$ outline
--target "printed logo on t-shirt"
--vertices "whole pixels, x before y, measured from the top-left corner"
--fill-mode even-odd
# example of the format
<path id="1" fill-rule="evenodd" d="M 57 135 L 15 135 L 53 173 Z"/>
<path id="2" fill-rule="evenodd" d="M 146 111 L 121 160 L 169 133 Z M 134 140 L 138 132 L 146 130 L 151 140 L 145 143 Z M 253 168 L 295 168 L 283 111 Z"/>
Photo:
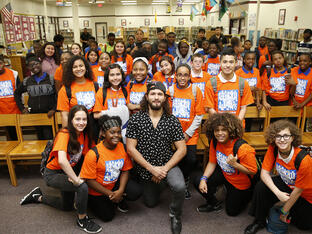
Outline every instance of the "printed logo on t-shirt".
<path id="1" fill-rule="evenodd" d="M 282 77 L 272 77 L 270 80 L 270 84 L 272 88 L 271 87 L 271 92 L 284 92 L 286 89 L 286 85 L 284 76 L 280 76 Z"/>
<path id="2" fill-rule="evenodd" d="M 103 86 L 104 80 L 104 76 L 97 76 L 97 82 L 99 86 L 99 88 L 102 88 Z"/>
<path id="3" fill-rule="evenodd" d="M 279 174 L 281 178 L 286 184 L 290 186 L 294 186 L 295 184 L 296 178 L 296 174 L 297 176 L 296 170 L 291 170 L 286 168 L 277 162 L 276 165 L 276 169 Z"/>
<path id="4" fill-rule="evenodd" d="M 159 61 L 156 63 L 156 67 L 157 71 L 160 71 L 161 70 L 160 66 Z"/>
<path id="5" fill-rule="evenodd" d="M 245 78 L 248 83 L 250 87 L 256 87 L 257 83 L 257 78 L 256 77 L 253 77 L 249 78 Z"/>
<path id="6" fill-rule="evenodd" d="M 124 159 L 117 159 L 119 160 L 115 160 L 105 161 L 105 172 L 103 180 L 103 184 L 108 184 L 117 181 L 118 178 L 120 174 L 120 172 L 123 167 L 124 163 Z"/>
<path id="7" fill-rule="evenodd" d="M 297 81 L 298 79 L 298 84 L 296 86 L 296 93 L 295 91 L 296 96 L 300 96 L 303 97 L 305 93 L 308 81 L 309 80 L 299 79 L 298 77 Z"/>
<path id="8" fill-rule="evenodd" d="M 204 98 L 205 89 L 206 83 L 207 82 L 200 82 L 198 83 L 192 83 L 192 85 L 197 86 L 201 91 Z"/>
<path id="9" fill-rule="evenodd" d="M 78 162 L 80 159 L 82 155 L 82 151 L 84 146 L 83 143 L 80 147 L 80 150 L 77 154 L 73 155 L 69 155 L 70 159 L 69 162 L 71 166 L 73 166 L 78 163 Z"/>
<path id="10" fill-rule="evenodd" d="M 235 173 L 235 168 L 230 165 L 226 162 L 227 158 L 227 156 L 221 152 L 220 151 L 216 151 L 216 155 L 217 161 L 218 164 L 225 173 L 230 174 L 230 175 Z"/>
<path id="11" fill-rule="evenodd" d="M 218 110 L 221 111 L 233 111 L 233 112 L 237 111 L 238 105 L 238 90 L 219 90 L 218 93 Z"/>
<path id="12" fill-rule="evenodd" d="M 14 94 L 14 92 L 12 82 L 11 80 L 8 80 L 4 81 L 0 81 L 0 98 L 6 98 L 10 96 L 12 97 Z"/>
<path id="13" fill-rule="evenodd" d="M 173 99 L 172 108 L 172 114 L 178 118 L 184 119 L 188 119 L 190 118 L 191 106 L 191 100 L 189 99 L 175 98 Z"/>
<path id="14" fill-rule="evenodd" d="M 130 95 L 130 103 L 138 105 L 138 103 L 139 105 L 141 101 L 145 93 L 146 92 L 132 92 L 131 90 Z"/>
<path id="15" fill-rule="evenodd" d="M 119 98 L 117 102 L 117 106 L 119 106 L 126 105 L 126 101 L 125 98 Z M 107 99 L 108 110 L 109 109 L 113 107 L 112 99 Z"/>
<path id="16" fill-rule="evenodd" d="M 120 65 L 120 66 L 125 74 L 127 73 L 127 63 L 122 61 L 117 61 L 119 62 L 114 62 L 119 65 Z"/>
<path id="17" fill-rule="evenodd" d="M 76 94 L 77 102 L 80 106 L 81 105 L 85 106 L 88 110 L 92 109 L 95 103 L 95 93 L 92 91 L 86 91 L 82 92 L 77 92 Z"/>
<path id="18" fill-rule="evenodd" d="M 219 74 L 220 68 L 220 64 L 216 63 L 208 63 L 207 73 L 213 76 L 215 76 Z"/>

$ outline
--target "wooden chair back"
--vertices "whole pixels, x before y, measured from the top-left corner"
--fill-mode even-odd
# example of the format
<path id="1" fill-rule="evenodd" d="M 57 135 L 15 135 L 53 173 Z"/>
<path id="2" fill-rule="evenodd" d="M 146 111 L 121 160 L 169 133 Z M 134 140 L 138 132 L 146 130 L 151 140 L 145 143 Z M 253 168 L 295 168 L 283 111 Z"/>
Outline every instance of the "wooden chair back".
<path id="1" fill-rule="evenodd" d="M 305 126 L 307 117 L 308 118 L 312 118 L 312 106 L 305 106 L 303 109 L 302 119 L 301 126 L 300 128 L 302 133 L 303 133 L 305 129 L 304 130 Z"/>
<path id="2" fill-rule="evenodd" d="M 302 110 L 301 109 L 297 110 L 294 109 L 293 106 L 272 106 L 270 112 L 269 110 L 268 117 L 267 125 L 268 127 L 271 122 L 271 119 L 274 118 L 297 118 L 296 124 L 298 128 L 300 127 L 301 119 L 301 114 Z"/>
<path id="3" fill-rule="evenodd" d="M 63 126 L 62 125 L 62 121 L 61 112 L 56 112 L 54 117 L 55 119 L 55 128 L 56 132 L 58 132 L 60 128 L 59 125 Z"/>

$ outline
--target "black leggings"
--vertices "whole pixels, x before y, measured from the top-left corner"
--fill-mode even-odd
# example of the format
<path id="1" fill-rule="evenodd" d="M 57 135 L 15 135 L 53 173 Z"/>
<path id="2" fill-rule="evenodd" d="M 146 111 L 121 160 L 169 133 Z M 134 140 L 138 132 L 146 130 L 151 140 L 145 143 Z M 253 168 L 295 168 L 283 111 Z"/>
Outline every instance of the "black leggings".
<path id="1" fill-rule="evenodd" d="M 179 166 L 183 174 L 185 179 L 188 179 L 189 176 L 192 171 L 196 166 L 197 159 L 196 158 L 196 145 L 187 145 L 187 152 L 184 158 L 180 161 Z"/>
<path id="2" fill-rule="evenodd" d="M 116 204 L 111 201 L 108 197 L 104 195 L 102 196 L 94 196 L 89 194 L 88 201 L 88 206 L 93 213 L 99 218 L 103 221 L 106 222 L 110 221 L 114 218 L 115 214 L 115 210 Z M 133 180 L 129 180 L 125 189 L 126 196 L 125 199 L 129 201 L 134 201 L 138 199 L 142 194 L 142 189 L 140 185 L 136 182 Z M 117 190 L 119 187 L 119 181 L 118 181 L 113 189 L 113 191 Z"/>
<path id="3" fill-rule="evenodd" d="M 279 200 L 273 192 L 261 181 L 259 181 L 256 186 L 252 200 L 252 204 L 250 208 L 249 214 L 256 217 L 255 218 L 257 221 L 265 223 L 266 217 L 268 216 L 270 208 L 279 201 Z M 312 204 L 307 201 L 304 198 L 300 197 L 293 206 L 290 211 L 291 221 L 298 229 L 307 230 L 312 229 Z M 291 193 L 292 191 L 283 181 L 280 176 L 276 176 L 271 178 L 278 189 L 284 192 Z"/>
<path id="4" fill-rule="evenodd" d="M 207 203 L 212 204 L 216 202 L 217 200 L 215 196 L 217 186 L 224 184 L 226 188 L 227 193 L 226 194 L 225 204 L 226 208 L 226 213 L 230 216 L 236 216 L 242 212 L 246 207 L 251 198 L 252 194 L 252 189 L 240 190 L 238 189 L 228 182 L 224 176 L 220 167 L 217 165 L 213 173 L 210 177 L 207 182 L 208 189 L 208 193 L 206 194 L 200 192 L 199 187 L 201 175 L 197 176 L 194 181 L 194 185 L 197 191 L 206 199 Z"/>

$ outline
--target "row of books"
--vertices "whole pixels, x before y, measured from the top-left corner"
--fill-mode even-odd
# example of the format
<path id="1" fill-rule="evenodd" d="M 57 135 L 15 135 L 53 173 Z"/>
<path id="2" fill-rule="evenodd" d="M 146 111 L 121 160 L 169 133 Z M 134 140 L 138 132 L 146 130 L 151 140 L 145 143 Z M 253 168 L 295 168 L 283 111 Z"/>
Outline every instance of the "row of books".
<path id="1" fill-rule="evenodd" d="M 289 40 L 293 40 L 295 41 L 301 40 L 303 39 L 299 37 L 303 37 L 303 35 L 301 35 L 301 31 L 300 29 L 296 31 L 295 30 L 279 28 L 279 29 L 266 28 L 264 32 L 264 36 L 270 38 L 275 38 Z"/>

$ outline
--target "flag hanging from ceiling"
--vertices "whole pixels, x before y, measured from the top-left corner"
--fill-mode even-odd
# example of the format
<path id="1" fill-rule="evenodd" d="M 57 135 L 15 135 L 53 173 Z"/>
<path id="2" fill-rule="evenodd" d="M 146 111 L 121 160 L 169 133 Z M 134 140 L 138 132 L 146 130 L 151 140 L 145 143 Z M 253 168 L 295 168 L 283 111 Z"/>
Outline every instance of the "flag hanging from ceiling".
<path id="1" fill-rule="evenodd" d="M 198 10 L 196 9 L 194 5 L 191 7 L 190 20 L 193 21 L 195 15 L 196 16 L 198 14 Z"/>
<path id="2" fill-rule="evenodd" d="M 203 3 L 202 16 L 206 15 L 207 17 L 207 13 L 210 12 L 213 7 L 217 4 L 216 0 L 204 0 Z"/>
<path id="3" fill-rule="evenodd" d="M 8 20 L 10 24 L 14 25 L 13 16 L 13 11 L 10 3 L 8 3 L 8 4 L 4 6 L 1 10 L 1 12 L 3 16 L 4 17 Z"/>
<path id="4" fill-rule="evenodd" d="M 155 8 L 155 23 L 157 23 L 157 13 Z"/>
<path id="5" fill-rule="evenodd" d="M 219 0 L 219 20 L 220 22 L 222 18 L 227 11 L 229 7 L 234 1 L 235 0 Z"/>

